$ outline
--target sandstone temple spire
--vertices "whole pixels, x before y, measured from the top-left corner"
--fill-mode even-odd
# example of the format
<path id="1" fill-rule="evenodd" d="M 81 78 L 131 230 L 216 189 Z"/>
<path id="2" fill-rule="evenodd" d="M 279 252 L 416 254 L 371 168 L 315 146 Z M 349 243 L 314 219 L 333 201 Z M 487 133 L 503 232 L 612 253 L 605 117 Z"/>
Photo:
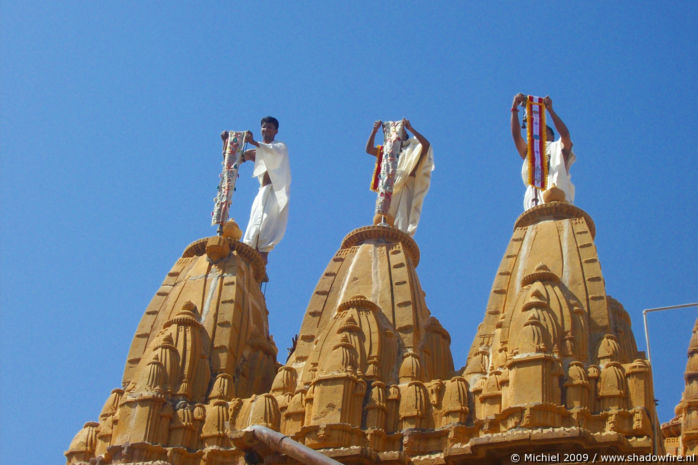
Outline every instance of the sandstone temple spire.
<path id="1" fill-rule="evenodd" d="M 459 335 L 461 328 L 444 329 L 428 306 L 417 272 L 421 254 L 415 240 L 391 226 L 378 225 L 356 228 L 345 237 L 316 284 L 302 321 L 297 347 L 284 366 L 275 362 L 276 349 L 268 330 L 266 305 L 258 287 L 265 270 L 259 255 L 230 235 L 203 239 L 190 245 L 175 264 L 145 312 L 131 346 L 121 387 L 110 394 L 97 422 L 89 422 L 78 433 L 66 453 L 68 465 L 84 463 L 174 465 L 242 464 L 250 453 L 268 463 L 289 464 L 298 462 L 255 441 L 246 428 L 259 424 L 346 464 L 478 464 L 507 463 L 512 453 L 568 451 L 595 453 L 661 453 L 650 366 L 642 353 L 637 350 L 628 315 L 620 303 L 607 295 L 594 240 L 595 226 L 586 212 L 565 202 L 551 202 L 528 210 L 519 217 L 492 286 L 489 302 L 464 367 L 455 369 L 450 347 L 451 334 Z"/>
<path id="2" fill-rule="evenodd" d="M 257 252 L 239 241 L 239 230 L 228 225 L 223 235 L 199 240 L 189 245 L 168 273 L 147 308 L 135 333 L 127 359 L 121 387 L 114 389 L 106 402 L 97 422 L 88 422 L 76 436 L 65 454 L 69 463 L 88 463 L 97 459 L 104 463 L 202 463 L 202 448 L 229 444 L 225 430 L 229 410 L 220 406 L 235 397 L 246 397 L 266 392 L 270 389 L 276 367 L 276 347 L 268 329 L 267 308 L 259 285 L 265 273 L 264 263 Z"/>
<path id="3" fill-rule="evenodd" d="M 496 274 L 484 318 L 479 327 L 463 372 L 475 399 L 476 417 L 484 419 L 487 430 L 500 433 L 525 428 L 531 431 L 531 445 L 535 443 L 535 432 L 544 427 L 547 431 L 539 442 L 563 444 L 567 435 L 578 436 L 575 445 L 587 450 L 650 451 L 658 447 L 654 442 L 657 426 L 650 367 L 643 353 L 638 352 L 630 325 L 630 318 L 620 303 L 606 294 L 604 280 L 594 241 L 596 227 L 586 212 L 566 202 L 553 202 L 529 209 L 517 219 L 512 237 Z"/>
<path id="4" fill-rule="evenodd" d="M 667 451 L 680 455 L 692 455 L 698 453 L 698 318 L 694 324 L 688 348 L 688 358 L 684 374 L 685 388 L 679 403 L 675 408 L 675 417 L 670 421 L 662 425 L 662 430 Z"/>

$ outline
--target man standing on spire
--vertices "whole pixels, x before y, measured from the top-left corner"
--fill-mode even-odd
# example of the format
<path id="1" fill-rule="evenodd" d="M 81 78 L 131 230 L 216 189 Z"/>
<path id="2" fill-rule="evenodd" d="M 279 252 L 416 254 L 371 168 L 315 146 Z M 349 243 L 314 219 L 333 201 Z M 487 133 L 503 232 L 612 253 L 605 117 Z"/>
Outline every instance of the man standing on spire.
<path id="1" fill-rule="evenodd" d="M 249 160 L 254 162 L 253 176 L 258 178 L 260 185 L 259 190 L 252 204 L 249 222 L 242 241 L 258 251 L 266 264 L 268 254 L 281 240 L 284 236 L 288 219 L 288 207 L 291 179 L 290 167 L 287 146 L 282 142 L 276 141 L 275 138 L 280 124 L 276 118 L 268 116 L 261 120 L 261 126 L 262 142 L 255 141 L 252 131 L 247 131 L 244 140 L 257 148 L 243 152 L 241 162 Z M 221 135 L 225 144 L 226 133 Z"/>
<path id="2" fill-rule="evenodd" d="M 575 189 L 571 181 L 570 168 L 576 158 L 572 150 L 572 143 L 568 129 L 564 123 L 554 110 L 551 98 L 547 96 L 542 100 L 545 108 L 552 118 L 555 127 L 560 135 L 559 139 L 555 141 L 555 134 L 551 126 L 546 126 L 546 142 L 545 157 L 547 164 L 547 178 L 546 183 L 547 189 L 543 191 L 529 184 L 529 164 L 526 160 L 528 152 L 528 144 L 521 134 L 521 128 L 526 126 L 526 118 L 524 118 L 524 126 L 520 126 L 518 115 L 518 106 L 526 104 L 526 96 L 520 92 L 514 98 L 511 110 L 511 130 L 513 139 L 520 156 L 524 161 L 522 168 L 522 177 L 526 186 L 526 192 L 524 198 L 524 209 L 526 210 L 534 206 L 549 202 L 563 200 L 573 204 Z"/>
<path id="3" fill-rule="evenodd" d="M 434 168 L 433 153 L 430 143 L 424 136 L 413 128 L 409 120 L 403 119 L 401 123 L 403 128 L 400 140 L 401 144 L 397 161 L 397 165 L 393 173 L 381 173 L 381 160 L 383 153 L 383 146 L 374 146 L 375 134 L 384 123 L 376 120 L 366 145 L 366 153 L 378 158 L 371 190 L 378 191 L 380 184 L 390 184 L 393 190 L 387 193 L 386 203 L 389 204 L 387 213 L 376 212 L 374 224 L 380 223 L 384 217 L 390 224 L 411 236 L 415 234 L 419 221 L 424 198 L 429 189 L 431 174 Z M 411 132 L 415 137 L 408 138 L 405 129 Z M 392 176 L 392 180 L 385 179 Z"/>

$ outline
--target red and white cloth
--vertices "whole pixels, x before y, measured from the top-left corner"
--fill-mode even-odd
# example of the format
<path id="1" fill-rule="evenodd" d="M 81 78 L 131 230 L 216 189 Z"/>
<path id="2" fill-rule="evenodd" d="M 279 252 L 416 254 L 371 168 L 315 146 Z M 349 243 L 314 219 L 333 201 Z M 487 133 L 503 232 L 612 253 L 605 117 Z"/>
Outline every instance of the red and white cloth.
<path id="1" fill-rule="evenodd" d="M 218 187 L 218 192 L 214 200 L 214 208 L 212 214 L 211 225 L 222 225 L 227 221 L 237 178 L 242 155 L 244 148 L 244 143 L 245 131 L 227 131 L 228 135 L 224 149 L 223 157 L 222 170 Z"/>
<path id="2" fill-rule="evenodd" d="M 529 95 L 526 102 L 527 134 L 528 147 L 527 160 L 529 167 L 528 174 L 529 172 L 528 184 L 542 190 L 546 189 L 548 166 L 548 162 L 546 158 L 546 141 L 547 137 L 545 119 L 545 107 L 543 102 L 543 98 Z"/>
<path id="3" fill-rule="evenodd" d="M 373 178 L 378 180 L 377 185 L 377 191 L 378 195 L 376 203 L 375 213 L 382 215 L 388 214 L 390 206 L 401 147 L 402 143 L 405 138 L 405 134 L 402 121 L 389 121 L 383 122 L 384 140 L 384 145 L 379 153 L 377 168 Z"/>
<path id="4" fill-rule="evenodd" d="M 378 193 L 375 214 L 387 214 L 394 218 L 394 226 L 402 231 L 411 235 L 415 234 L 421 214 L 424 198 L 430 187 L 431 173 L 434 169 L 432 146 L 422 157 L 422 146 L 417 139 L 413 137 L 405 140 L 406 134 L 402 126 L 402 121 L 383 123 L 385 146 L 377 146 L 377 158 L 370 189 Z"/>

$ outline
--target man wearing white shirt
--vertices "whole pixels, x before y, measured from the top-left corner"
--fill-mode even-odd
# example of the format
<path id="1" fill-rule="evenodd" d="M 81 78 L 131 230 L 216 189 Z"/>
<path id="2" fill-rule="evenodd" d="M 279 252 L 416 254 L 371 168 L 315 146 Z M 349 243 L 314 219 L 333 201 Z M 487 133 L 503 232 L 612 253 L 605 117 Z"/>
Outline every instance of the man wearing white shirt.
<path id="1" fill-rule="evenodd" d="M 518 115 L 518 107 L 526 104 L 526 97 L 521 93 L 515 95 L 511 110 L 511 126 L 512 136 L 519 155 L 524 161 L 522 168 L 522 178 L 527 186 L 524 198 L 524 209 L 526 210 L 540 204 L 562 200 L 572 204 L 574 200 L 575 188 L 571 181 L 570 167 L 577 158 L 572 150 L 572 143 L 569 131 L 565 124 L 553 109 L 551 97 L 547 96 L 542 100 L 546 109 L 552 118 L 555 127 L 560 135 L 559 139 L 555 141 L 555 133 L 548 125 L 546 129 L 546 136 L 547 140 L 545 157 L 548 165 L 547 190 L 542 192 L 537 188 L 527 184 L 529 175 L 529 164 L 526 160 L 528 151 L 528 144 L 521 134 Z"/>
<path id="2" fill-rule="evenodd" d="M 254 162 L 253 176 L 259 180 L 260 186 L 251 208 L 250 218 L 242 241 L 258 251 L 266 263 L 268 254 L 281 240 L 285 233 L 288 217 L 288 207 L 291 179 L 290 167 L 287 148 L 284 143 L 275 140 L 279 125 L 278 120 L 270 115 L 261 120 L 262 142 L 256 141 L 251 131 L 246 131 L 245 140 L 256 148 L 243 152 L 241 162 L 250 161 Z"/>
<path id="3" fill-rule="evenodd" d="M 403 119 L 403 127 L 411 132 L 415 136 L 407 139 L 407 132 L 404 133 L 397 162 L 389 206 L 387 214 L 382 214 L 377 211 L 374 220 L 374 224 L 379 224 L 383 217 L 396 228 L 414 237 L 420 219 L 423 202 L 430 186 L 431 174 L 434 169 L 433 152 L 430 142 L 420 133 L 413 128 L 409 120 Z M 382 153 L 382 147 L 373 145 L 378 128 L 382 127 L 382 121 L 375 121 L 366 146 L 366 153 L 375 157 L 379 156 L 379 149 Z"/>

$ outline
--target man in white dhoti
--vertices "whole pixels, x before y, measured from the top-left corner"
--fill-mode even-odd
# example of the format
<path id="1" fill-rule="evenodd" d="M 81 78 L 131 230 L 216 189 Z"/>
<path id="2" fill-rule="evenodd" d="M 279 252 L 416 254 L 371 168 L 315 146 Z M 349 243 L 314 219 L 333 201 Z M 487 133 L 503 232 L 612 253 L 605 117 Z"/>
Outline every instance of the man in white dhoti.
<path id="1" fill-rule="evenodd" d="M 243 152 L 242 163 L 249 160 L 254 162 L 253 176 L 258 178 L 260 185 L 259 190 L 252 204 L 249 222 L 242 240 L 246 244 L 256 249 L 262 256 L 266 264 L 268 254 L 281 240 L 285 233 L 288 217 L 288 208 L 291 179 L 290 167 L 287 148 L 285 144 L 275 140 L 279 125 L 278 120 L 269 116 L 261 119 L 261 132 L 263 142 L 259 142 L 254 139 L 252 132 L 248 131 L 244 140 L 257 148 Z"/>
<path id="2" fill-rule="evenodd" d="M 434 169 L 433 150 L 428 140 L 411 126 L 409 120 L 403 119 L 403 127 L 415 136 L 408 139 L 405 132 L 397 162 L 397 166 L 387 215 L 376 214 L 374 220 L 375 224 L 382 222 L 382 216 L 386 216 L 388 221 L 395 227 L 412 236 L 415 234 L 419 222 L 423 202 L 430 186 L 431 173 Z M 380 146 L 374 146 L 375 135 L 383 123 L 380 121 L 376 121 L 366 145 L 366 153 L 378 157 L 382 150 Z M 375 172 L 374 177 L 379 174 Z"/>
<path id="3" fill-rule="evenodd" d="M 577 158 L 572 151 L 573 144 L 567 127 L 553 109 L 551 97 L 546 96 L 543 102 L 547 111 L 550 115 L 561 138 L 555 140 L 555 132 L 548 125 L 546 132 L 547 140 L 545 154 L 548 166 L 548 172 L 546 185 L 547 189 L 543 192 L 534 186 L 528 185 L 529 175 L 529 164 L 526 160 L 528 149 L 527 141 L 522 137 L 518 114 L 518 106 L 527 104 L 525 94 L 519 93 L 514 98 L 511 110 L 511 129 L 513 139 L 520 156 L 524 161 L 522 168 L 522 176 L 526 189 L 524 200 L 524 209 L 526 210 L 534 206 L 553 201 L 565 201 L 570 203 L 574 202 L 575 188 L 571 181 L 570 167 Z"/>

